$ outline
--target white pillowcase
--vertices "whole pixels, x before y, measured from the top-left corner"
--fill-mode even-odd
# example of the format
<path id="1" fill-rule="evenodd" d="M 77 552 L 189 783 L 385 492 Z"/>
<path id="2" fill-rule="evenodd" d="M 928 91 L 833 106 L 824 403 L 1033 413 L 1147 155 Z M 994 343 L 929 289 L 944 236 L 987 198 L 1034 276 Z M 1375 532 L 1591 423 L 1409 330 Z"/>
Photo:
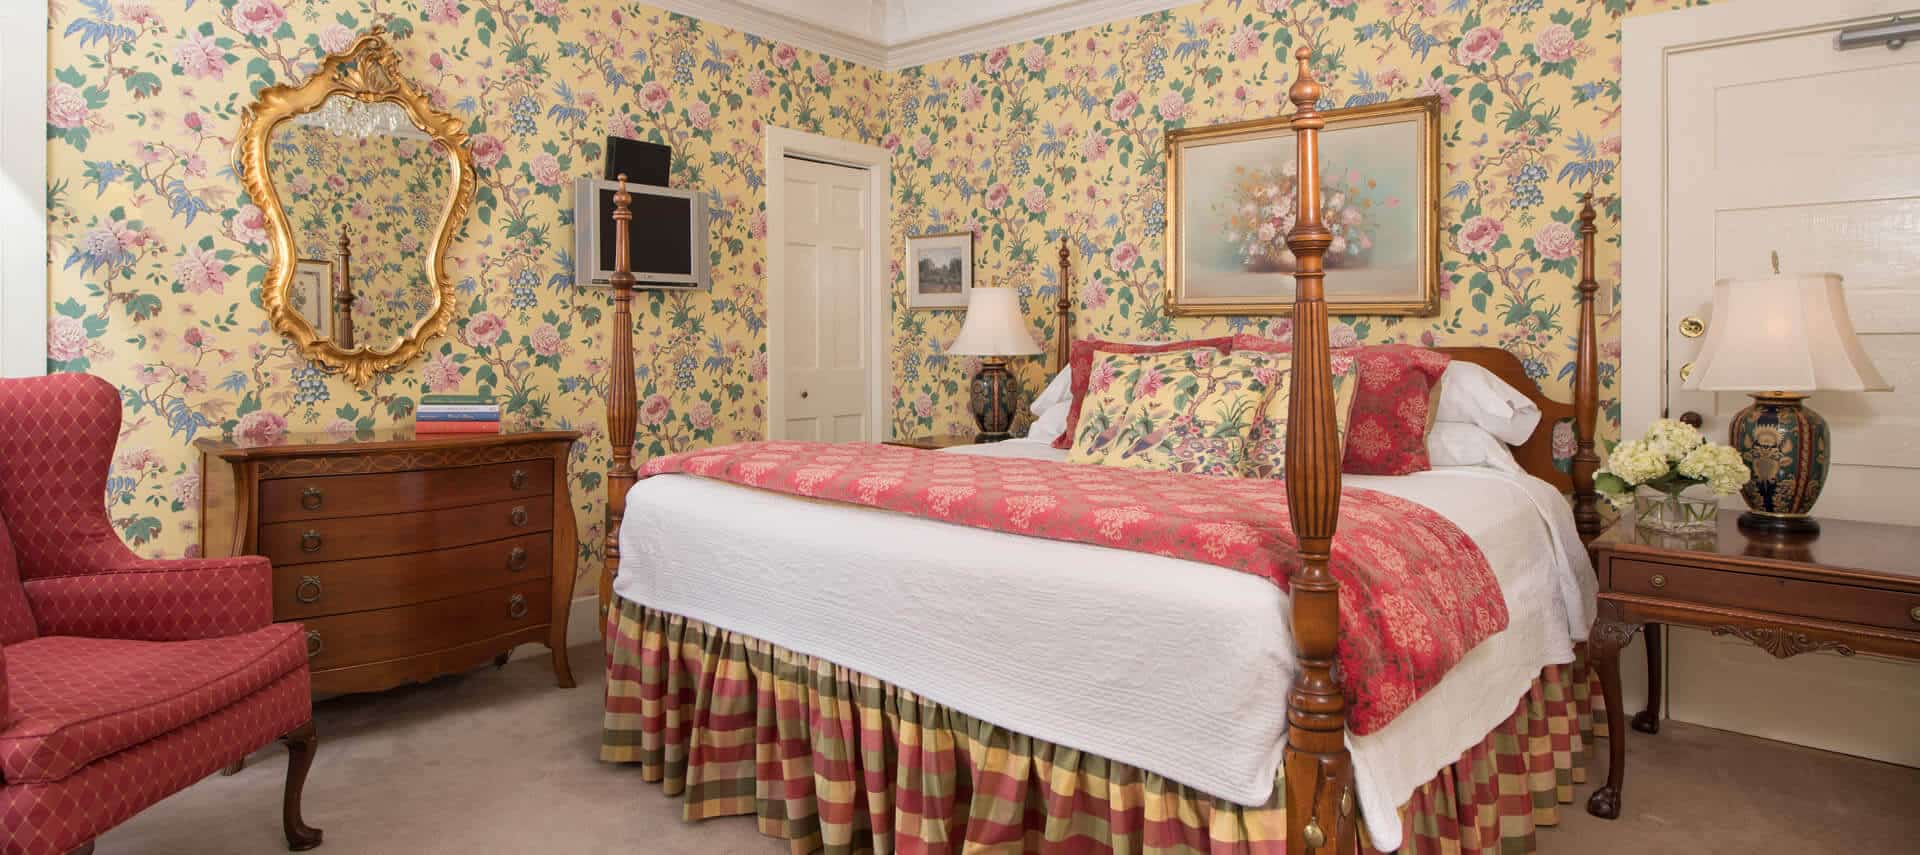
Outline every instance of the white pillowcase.
<path id="1" fill-rule="evenodd" d="M 1068 415 L 1071 409 L 1071 386 L 1070 371 L 1062 370 L 1030 405 L 1030 411 L 1036 418 L 1029 428 L 1028 438 L 1052 443 L 1066 431 Z"/>
<path id="2" fill-rule="evenodd" d="M 1435 467 L 1450 466 L 1483 466 L 1519 475 L 1524 471 L 1517 462 L 1508 445 L 1480 426 L 1459 422 L 1437 421 L 1427 435 L 1426 445 L 1431 465 Z"/>
<path id="3" fill-rule="evenodd" d="M 1030 407 L 1031 414 L 1037 417 L 1043 416 L 1050 409 L 1059 404 L 1071 402 L 1071 374 L 1069 368 L 1058 373 L 1039 396 L 1035 398 Z"/>
<path id="4" fill-rule="evenodd" d="M 1457 358 L 1448 364 L 1442 376 L 1440 397 L 1436 409 L 1436 425 L 1449 422 L 1475 425 L 1508 445 L 1522 444 L 1531 436 L 1542 417 L 1537 405 L 1484 367 Z"/>

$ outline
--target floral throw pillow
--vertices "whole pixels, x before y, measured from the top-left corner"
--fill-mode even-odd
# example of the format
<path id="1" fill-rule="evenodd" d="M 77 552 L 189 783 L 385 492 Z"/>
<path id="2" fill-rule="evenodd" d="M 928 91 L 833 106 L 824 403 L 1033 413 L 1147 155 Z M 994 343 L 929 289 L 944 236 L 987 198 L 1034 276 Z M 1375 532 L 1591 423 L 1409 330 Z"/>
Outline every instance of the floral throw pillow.
<path id="1" fill-rule="evenodd" d="M 1130 469 L 1236 477 L 1246 468 L 1247 431 L 1273 378 L 1269 375 L 1263 383 L 1251 365 L 1210 348 L 1144 354 L 1099 352 L 1092 362 L 1083 416 L 1067 460 Z"/>
<path id="2" fill-rule="evenodd" d="M 1187 350 L 1197 348 L 1212 348 L 1223 352 L 1231 349 L 1232 337 L 1212 338 L 1151 344 L 1136 344 L 1089 339 L 1074 341 L 1069 355 L 1071 398 L 1066 429 L 1054 443 L 1055 448 L 1066 449 L 1071 447 L 1078 435 L 1078 428 L 1089 384 L 1090 370 L 1096 353 L 1146 354 Z"/>
<path id="3" fill-rule="evenodd" d="M 1349 417 L 1342 471 L 1348 474 L 1377 475 L 1404 475 L 1431 469 L 1425 440 L 1432 426 L 1438 400 L 1439 383 L 1451 358 L 1437 350 L 1403 344 L 1388 344 L 1336 350 L 1337 354 L 1351 354 L 1359 363 L 1358 387 Z M 1245 351 L 1290 353 L 1290 343 L 1243 335 L 1234 338 L 1233 347 L 1236 353 Z"/>
<path id="4" fill-rule="evenodd" d="M 1265 360 L 1264 364 L 1255 369 L 1260 375 L 1274 378 L 1261 400 L 1258 413 L 1248 430 L 1245 466 L 1242 471 L 1244 477 L 1253 478 L 1284 479 L 1286 472 L 1285 454 L 1287 437 L 1292 370 L 1291 354 L 1236 350 L 1234 355 L 1244 361 Z M 1350 349 L 1331 353 L 1336 433 L 1344 444 L 1358 386 L 1358 363 Z"/>

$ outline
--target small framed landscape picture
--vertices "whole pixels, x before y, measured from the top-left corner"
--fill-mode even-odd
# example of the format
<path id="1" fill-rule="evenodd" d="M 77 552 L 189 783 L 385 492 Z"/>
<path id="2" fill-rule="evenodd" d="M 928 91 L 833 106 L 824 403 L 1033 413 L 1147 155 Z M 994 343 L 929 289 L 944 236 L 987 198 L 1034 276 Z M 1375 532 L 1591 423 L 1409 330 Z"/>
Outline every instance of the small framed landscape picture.
<path id="1" fill-rule="evenodd" d="M 909 292 L 909 307 L 913 309 L 965 309 L 973 281 L 973 236 L 971 232 L 951 232 L 909 237 L 907 243 L 907 276 Z"/>
<path id="2" fill-rule="evenodd" d="M 329 338 L 332 332 L 333 262 L 319 259 L 298 259 L 295 268 L 293 286 L 289 298 L 295 311 L 309 322 L 318 337 Z"/>

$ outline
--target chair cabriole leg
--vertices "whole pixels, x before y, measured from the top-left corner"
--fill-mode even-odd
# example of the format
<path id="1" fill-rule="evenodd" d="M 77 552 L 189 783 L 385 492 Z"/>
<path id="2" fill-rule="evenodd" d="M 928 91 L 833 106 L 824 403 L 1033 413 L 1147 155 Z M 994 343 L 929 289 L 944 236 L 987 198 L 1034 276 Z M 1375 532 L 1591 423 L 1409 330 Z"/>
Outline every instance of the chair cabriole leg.
<path id="1" fill-rule="evenodd" d="M 322 841 L 322 831 L 305 825 L 301 813 L 302 795 L 307 776 L 312 764 L 318 741 L 317 730 L 313 722 L 309 722 L 280 738 L 289 749 L 289 762 L 283 802 L 283 827 L 290 851 L 305 851 L 319 846 Z"/>

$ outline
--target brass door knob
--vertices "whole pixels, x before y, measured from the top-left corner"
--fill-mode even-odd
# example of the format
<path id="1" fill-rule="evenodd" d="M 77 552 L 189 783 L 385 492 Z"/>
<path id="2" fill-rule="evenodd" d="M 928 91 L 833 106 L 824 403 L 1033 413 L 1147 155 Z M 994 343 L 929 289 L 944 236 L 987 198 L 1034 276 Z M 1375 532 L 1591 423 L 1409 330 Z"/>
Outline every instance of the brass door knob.
<path id="1" fill-rule="evenodd" d="M 526 488 L 528 481 L 528 476 L 525 470 L 517 469 L 512 472 L 510 479 L 510 484 L 511 488 L 517 491 Z"/>
<path id="2" fill-rule="evenodd" d="M 323 653 L 325 648 L 324 642 L 320 633 L 317 631 L 310 630 L 306 632 L 307 654 L 309 659 L 315 658 Z"/>
<path id="3" fill-rule="evenodd" d="M 1653 588 L 1664 588 L 1667 584 L 1667 578 L 1662 574 L 1654 574 L 1649 581 Z"/>
<path id="4" fill-rule="evenodd" d="M 1689 316 L 1682 318 L 1678 325 L 1678 330 L 1683 337 L 1690 338 L 1697 338 L 1704 334 L 1707 328 L 1706 323 L 1696 317 Z"/>
<path id="5" fill-rule="evenodd" d="M 316 530 L 307 530 L 302 534 L 300 542 L 301 548 L 303 552 L 311 553 L 319 551 L 322 547 L 323 543 L 322 535 Z"/>
<path id="6" fill-rule="evenodd" d="M 529 515 L 527 509 L 523 506 L 515 506 L 510 513 L 510 522 L 515 527 L 522 527 L 526 526 L 529 520 Z"/>
<path id="7" fill-rule="evenodd" d="M 322 488 L 317 487 L 308 487 L 301 493 L 300 504 L 303 509 L 311 511 L 320 509 L 324 501 Z"/>
<path id="8" fill-rule="evenodd" d="M 318 576 L 303 576 L 296 589 L 294 596 L 297 601 L 304 604 L 312 604 L 318 602 L 323 594 L 323 586 Z"/>
<path id="9" fill-rule="evenodd" d="M 509 554 L 506 563 L 508 570 L 516 572 L 522 570 L 527 566 L 528 560 L 528 553 L 526 549 L 521 547 L 514 547 Z"/>
<path id="10" fill-rule="evenodd" d="M 508 610 L 510 617 L 517 620 L 523 618 L 527 615 L 529 610 L 526 598 L 520 594 L 515 594 L 510 598 Z"/>

